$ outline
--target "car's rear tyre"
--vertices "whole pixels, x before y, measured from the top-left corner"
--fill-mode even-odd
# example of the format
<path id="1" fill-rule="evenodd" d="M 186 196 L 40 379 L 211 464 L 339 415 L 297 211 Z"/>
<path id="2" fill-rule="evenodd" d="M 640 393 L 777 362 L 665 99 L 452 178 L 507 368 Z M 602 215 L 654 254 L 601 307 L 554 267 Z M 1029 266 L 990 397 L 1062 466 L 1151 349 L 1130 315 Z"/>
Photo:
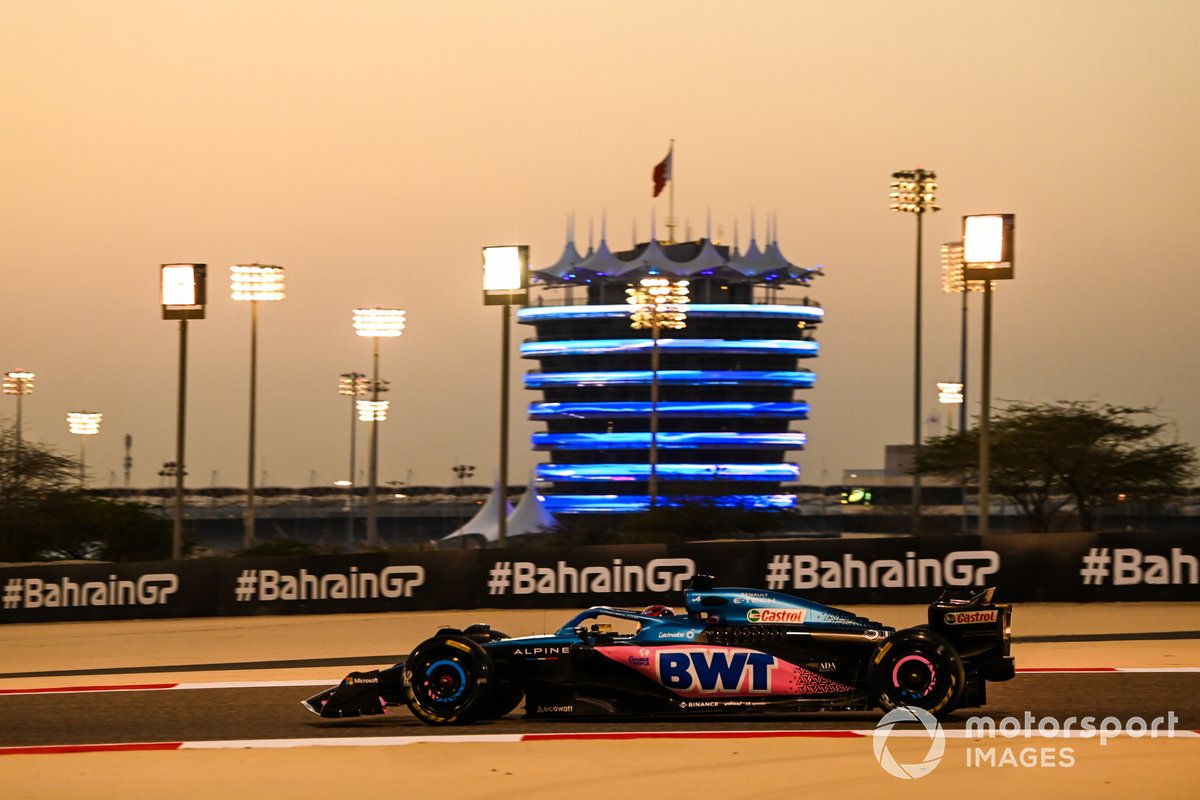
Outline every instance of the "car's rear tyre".
<path id="1" fill-rule="evenodd" d="M 920 708 L 940 717 L 954 710 L 961 699 L 966 680 L 962 660 L 949 642 L 937 634 L 925 628 L 912 628 L 896 632 L 878 646 L 872 655 L 867 677 L 872 693 L 880 706 L 885 710 L 903 706 Z"/>
<path id="2" fill-rule="evenodd" d="M 497 681 L 494 685 L 492 695 L 486 712 L 483 716 L 487 718 L 499 718 L 507 715 L 519 707 L 524 699 L 524 691 L 520 685 L 505 681 Z"/>
<path id="3" fill-rule="evenodd" d="M 462 724 L 490 714 L 494 696 L 492 684 L 494 667 L 490 657 L 476 641 L 462 635 L 447 635 L 432 638 L 418 645 L 404 662 L 405 698 L 410 711 L 421 721 L 434 725 Z"/>

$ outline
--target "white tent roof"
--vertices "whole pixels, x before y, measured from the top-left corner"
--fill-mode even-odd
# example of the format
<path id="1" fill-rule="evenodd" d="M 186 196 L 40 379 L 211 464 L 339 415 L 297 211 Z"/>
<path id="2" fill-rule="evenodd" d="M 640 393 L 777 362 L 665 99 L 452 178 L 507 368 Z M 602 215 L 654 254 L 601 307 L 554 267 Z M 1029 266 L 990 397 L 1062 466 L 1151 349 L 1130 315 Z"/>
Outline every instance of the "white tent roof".
<path id="1" fill-rule="evenodd" d="M 444 541 L 468 535 L 479 535 L 490 541 L 497 541 L 499 524 L 498 513 L 500 501 L 499 482 L 497 481 L 490 496 L 474 517 L 458 529 L 445 537 L 440 541 Z M 512 505 L 506 501 L 505 506 L 506 519 L 512 512 Z"/>
<path id="2" fill-rule="evenodd" d="M 769 280 L 805 283 L 812 274 L 821 274 L 819 268 L 804 268 L 789 262 L 780 249 L 775 225 L 769 225 L 764 245 L 760 246 L 753 228 L 747 250 L 742 254 L 736 240 L 728 257 L 722 256 L 709 236 L 694 243 L 664 243 L 657 239 L 652 221 L 650 239 L 644 244 L 634 245 L 630 251 L 615 254 L 608 244 L 604 221 L 598 249 L 580 257 L 571 232 L 561 257 L 553 264 L 532 272 L 550 284 L 590 283 L 597 278 L 624 278 L 648 274 L 682 277 L 716 273 Z M 699 245 L 690 255 L 686 248 L 674 246 L 688 244 Z"/>
<path id="3" fill-rule="evenodd" d="M 763 272 L 770 266 L 764 262 L 764 257 L 758 246 L 756 239 L 752 236 L 746 253 L 734 257 L 730 262 L 730 266 L 739 273 L 748 276 L 754 276 Z"/>
<path id="4" fill-rule="evenodd" d="M 543 533 L 544 529 L 555 528 L 559 523 L 545 508 L 541 498 L 536 489 L 535 481 L 531 479 L 529 487 L 515 510 L 510 503 L 506 503 L 506 536 L 513 537 Z M 472 519 L 455 531 L 442 538 L 443 542 L 467 536 L 480 536 L 489 542 L 497 542 L 499 538 L 499 522 L 497 513 L 499 505 L 499 484 L 497 481 L 489 498 Z"/>
<path id="5" fill-rule="evenodd" d="M 573 276 L 583 258 L 579 253 L 573 240 L 568 239 L 562 254 L 554 264 L 536 271 L 555 278 L 565 278 L 569 276 Z"/>
<path id="6" fill-rule="evenodd" d="M 507 535 L 512 537 L 545 533 L 546 529 L 556 528 L 558 524 L 557 520 L 546 510 L 541 497 L 537 491 L 535 479 L 531 479 L 526 492 L 507 522 Z"/>
<path id="7" fill-rule="evenodd" d="M 687 263 L 688 274 L 697 274 L 709 270 L 714 270 L 728 265 L 729 261 L 720 255 L 710 239 L 705 239 L 698 255 L 691 261 Z"/>
<path id="8" fill-rule="evenodd" d="M 627 268 L 627 263 L 616 257 L 609 248 L 606 239 L 602 237 L 598 250 L 583 259 L 578 265 L 579 270 L 601 275 L 611 275 Z M 542 272 L 550 274 L 550 270 L 542 270 Z"/>

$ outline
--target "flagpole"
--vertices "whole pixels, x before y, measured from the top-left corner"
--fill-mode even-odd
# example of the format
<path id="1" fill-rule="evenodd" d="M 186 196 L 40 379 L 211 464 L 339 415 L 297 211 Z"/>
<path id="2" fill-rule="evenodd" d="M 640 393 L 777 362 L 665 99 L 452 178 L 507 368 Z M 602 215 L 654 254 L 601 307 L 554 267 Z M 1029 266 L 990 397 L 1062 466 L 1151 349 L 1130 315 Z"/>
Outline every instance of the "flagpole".
<path id="1" fill-rule="evenodd" d="M 669 189 L 669 205 L 668 222 L 667 227 L 669 231 L 669 244 L 675 243 L 675 229 L 676 223 L 674 213 L 674 190 L 675 186 L 674 173 L 674 164 L 673 153 L 674 139 L 671 139 L 669 150 L 669 173 L 668 178 L 670 186 Z"/>

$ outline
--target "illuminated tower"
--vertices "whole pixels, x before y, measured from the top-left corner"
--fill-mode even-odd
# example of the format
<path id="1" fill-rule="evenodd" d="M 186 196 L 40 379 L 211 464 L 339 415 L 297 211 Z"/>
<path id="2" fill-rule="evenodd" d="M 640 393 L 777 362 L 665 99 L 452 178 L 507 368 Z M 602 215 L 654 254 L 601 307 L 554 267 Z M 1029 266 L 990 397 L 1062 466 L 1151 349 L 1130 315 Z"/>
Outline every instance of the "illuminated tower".
<path id="1" fill-rule="evenodd" d="M 804 448 L 805 434 L 792 428 L 794 420 L 807 419 L 808 403 L 795 399 L 795 390 L 813 387 L 816 373 L 800 364 L 819 354 L 814 335 L 824 310 L 806 296 L 784 296 L 788 289 L 801 293 L 820 269 L 798 267 L 785 259 L 772 235 L 762 250 L 753 237 L 746 252 L 707 240 L 669 244 L 652 240 L 624 252 L 612 253 L 603 237 L 598 248 L 582 257 L 571 240 L 556 263 L 532 273 L 533 285 L 541 288 L 539 303 L 518 312 L 518 322 L 533 326 L 537 336 L 521 345 L 521 357 L 538 361 L 541 368 L 527 372 L 524 386 L 543 395 L 530 405 L 530 418 L 545 423 L 545 431 L 533 434 L 533 449 L 549 453 L 549 463 L 537 465 L 537 478 L 551 484 L 544 492 L 546 508 L 554 514 L 636 512 L 650 507 L 652 383 L 658 384 L 655 472 L 660 506 L 696 502 L 755 509 L 790 508 L 796 500 L 782 485 L 799 479 L 800 469 L 787 455 Z M 632 328 L 626 292 L 647 277 L 689 281 L 685 328 L 660 332 L 658 372 L 651 371 L 652 331 Z"/>

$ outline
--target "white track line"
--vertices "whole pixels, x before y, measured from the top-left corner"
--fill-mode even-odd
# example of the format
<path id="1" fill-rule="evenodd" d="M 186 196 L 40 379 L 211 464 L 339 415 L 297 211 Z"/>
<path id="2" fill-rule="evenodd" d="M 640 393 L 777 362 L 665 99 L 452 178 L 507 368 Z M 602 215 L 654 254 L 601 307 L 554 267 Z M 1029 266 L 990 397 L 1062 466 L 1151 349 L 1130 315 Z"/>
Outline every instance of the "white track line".
<path id="1" fill-rule="evenodd" d="M 694 740 L 772 738 L 864 739 L 874 735 L 873 729 L 809 729 L 805 730 L 660 731 L 635 731 L 570 733 L 354 737 L 169 742 L 127 743 L 17 747 L 0 747 L 0 755 L 58 755 L 62 754 L 194 750 L 291 749 L 309 747 L 393 747 L 417 744 L 513 744 L 555 741 L 621 741 L 655 739 L 689 739 Z M 1034 728 L 992 735 L 961 729 L 942 729 L 946 738 L 983 740 L 1008 739 L 1086 739 L 1100 737 L 1099 731 L 1059 731 L 1046 735 Z M 1119 738 L 1177 739 L 1200 740 L 1200 730 L 1175 730 L 1155 737 L 1146 732 L 1136 736 L 1121 730 Z M 926 730 L 890 729 L 887 736 L 930 738 Z M 1110 732 L 1106 738 L 1115 739 L 1117 735 Z"/>

